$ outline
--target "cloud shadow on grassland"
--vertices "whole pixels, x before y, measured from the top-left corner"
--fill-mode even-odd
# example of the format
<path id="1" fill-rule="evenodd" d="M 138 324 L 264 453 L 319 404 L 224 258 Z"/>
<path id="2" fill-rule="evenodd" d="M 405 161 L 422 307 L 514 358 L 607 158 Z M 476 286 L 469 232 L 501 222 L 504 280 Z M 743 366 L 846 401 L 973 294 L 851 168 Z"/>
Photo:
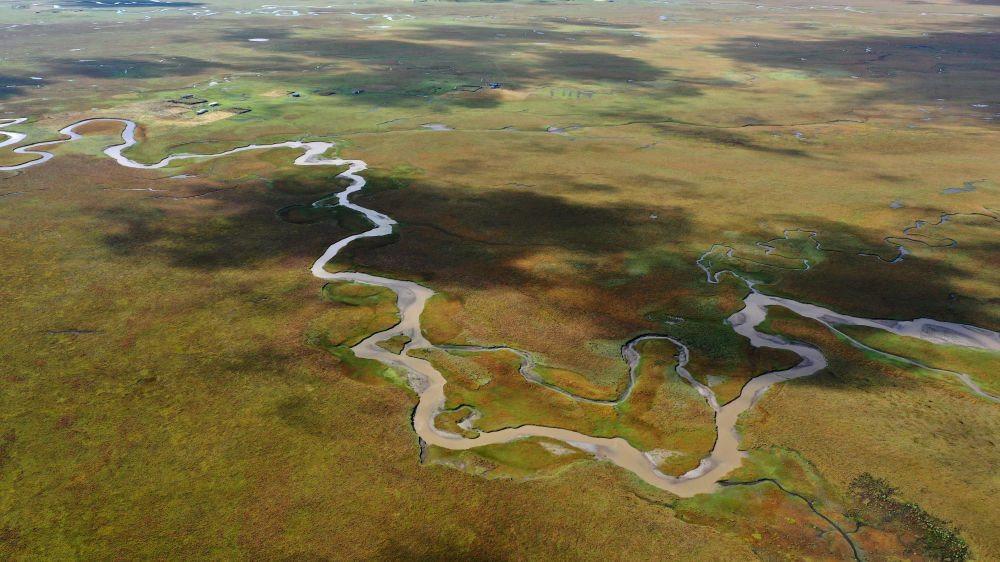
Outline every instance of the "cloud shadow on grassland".
<path id="1" fill-rule="evenodd" d="M 298 259 L 306 264 L 322 253 L 327 245 L 351 233 L 340 227 L 333 216 L 327 221 L 310 224 L 293 224 L 278 217 L 275 212 L 280 208 L 295 204 L 309 204 L 311 200 L 265 190 L 262 186 L 220 190 L 218 184 L 202 187 L 187 185 L 185 193 L 208 195 L 177 201 L 166 195 L 160 199 L 149 198 L 132 205 L 119 205 L 93 209 L 105 226 L 100 240 L 114 254 L 126 256 L 145 256 L 149 259 L 162 259 L 177 267 L 204 270 L 253 267 L 258 264 L 285 257 Z"/>
<path id="2" fill-rule="evenodd" d="M 267 27 L 258 26 L 254 27 L 238 26 L 236 27 L 224 27 L 220 35 L 220 39 L 231 41 L 246 42 L 252 39 L 259 38 L 263 38 L 271 40 L 286 39 L 292 38 L 294 34 L 291 30 L 286 27 L 271 26 Z"/>
<path id="3" fill-rule="evenodd" d="M 391 39 L 362 39 L 346 38 L 293 38 L 271 42 L 271 48 L 277 52 L 301 54 L 319 58 L 360 61 L 391 66 L 403 71 L 412 70 L 433 74 L 472 75 L 502 75 L 511 81 L 527 80 L 542 77 L 616 79 L 620 75 L 629 74 L 634 80 L 653 80 L 666 75 L 666 71 L 637 58 L 595 51 L 579 50 L 559 52 L 540 51 L 534 61 L 522 57 L 504 61 L 503 70 L 498 72 L 496 51 L 491 45 L 442 45 Z"/>
<path id="4" fill-rule="evenodd" d="M 488 43 L 438 44 L 396 39 L 361 39 L 355 36 L 313 38 L 294 36 L 259 44 L 258 51 L 290 56 L 310 57 L 313 66 L 318 58 L 329 64 L 355 66 L 347 72 L 341 71 L 332 76 L 300 76 L 296 80 L 304 80 L 318 92 L 323 91 L 345 94 L 357 89 L 372 90 L 351 99 L 363 103 L 375 96 L 381 106 L 409 106 L 426 103 L 428 96 L 444 93 L 463 86 L 482 87 L 487 82 L 500 82 L 504 88 L 517 88 L 557 80 L 624 83 L 628 80 L 641 81 L 659 80 L 671 74 L 668 69 L 658 67 L 639 58 L 583 49 L 560 52 L 547 49 L 526 50 L 518 54 L 506 53 L 498 56 L 495 46 Z M 474 107 L 494 107 L 499 101 L 485 98 L 448 100 L 459 105 L 468 104 Z M 698 95 L 691 87 L 667 93 L 665 97 Z M 379 85 L 377 89 L 365 85 Z"/>
<path id="5" fill-rule="evenodd" d="M 799 158 L 812 158 L 806 150 L 766 146 L 756 141 L 749 135 L 726 129 L 719 129 L 700 127 L 689 127 L 681 125 L 661 125 L 656 127 L 661 136 L 679 136 L 708 142 L 715 145 L 726 147 L 740 148 L 775 156 L 787 156 Z"/>
<path id="6" fill-rule="evenodd" d="M 800 71 L 821 79 L 834 92 L 855 83 L 836 85 L 833 77 L 853 75 L 882 86 L 873 92 L 869 87 L 858 91 L 858 102 L 932 103 L 941 98 L 952 102 L 971 103 L 993 99 L 996 81 L 1000 76 L 1000 42 L 987 29 L 992 19 L 962 23 L 958 30 L 946 29 L 908 36 L 868 35 L 845 38 L 813 40 L 764 38 L 749 36 L 734 38 L 705 49 L 711 53 L 744 63 L 749 63 L 765 67 Z"/>
<path id="7" fill-rule="evenodd" d="M 587 311 L 588 322 L 598 318 L 611 333 L 626 333 L 643 325 L 640 315 L 619 313 L 644 302 L 672 302 L 679 294 L 706 300 L 701 307 L 691 306 L 687 319 L 708 332 L 686 341 L 694 355 L 727 358 L 732 335 L 721 322 L 705 323 L 716 315 L 727 316 L 738 308 L 727 311 L 703 306 L 731 290 L 731 284 L 709 285 L 693 260 L 685 259 L 685 250 L 676 243 L 706 236 L 683 208 L 666 209 L 653 221 L 643 204 L 590 205 L 535 191 L 500 189 L 470 193 L 434 185 L 414 184 L 410 190 L 379 194 L 379 205 L 400 222 L 398 243 L 371 251 L 358 247 L 346 253 L 352 264 L 373 271 L 395 272 L 442 287 L 463 287 L 474 290 L 508 288 L 520 294 L 563 294 L 574 296 L 558 306 Z M 972 273 L 966 267 L 912 256 L 900 263 L 890 263 L 844 250 L 829 252 L 809 270 L 774 270 L 771 284 L 758 286 L 761 290 L 866 318 L 932 318 L 998 329 L 1000 317 L 987 318 L 972 299 L 956 307 L 951 297 Z M 893 233 L 807 216 L 782 217 L 781 223 L 797 222 L 811 229 L 842 239 L 876 240 Z M 893 377 L 877 373 L 861 382 L 817 380 L 817 384 L 847 384 L 861 389 L 901 383 Z M 644 274 L 629 270 L 637 258 L 622 260 L 625 255 L 651 260 Z M 975 250 L 1000 253 L 1000 243 L 985 242 Z M 666 304 L 668 310 L 678 311 L 676 304 Z"/>
<path id="8" fill-rule="evenodd" d="M 541 42 L 557 42 L 569 46 L 609 46 L 640 45 L 654 41 L 646 36 L 635 36 L 630 33 L 593 31 L 588 29 L 572 31 L 559 30 L 549 25 L 535 23 L 532 27 L 495 26 L 481 25 L 429 25 L 404 31 L 403 36 L 408 39 L 423 41 L 447 40 L 471 43 L 488 43 L 494 46 L 528 45 Z"/>
<path id="9" fill-rule="evenodd" d="M 540 188 L 506 187 L 473 191 L 436 185 L 422 181 L 405 190 L 378 194 L 377 204 L 393 210 L 404 227 L 415 225 L 430 226 L 454 238 L 459 245 L 485 246 L 505 255 L 503 260 L 491 259 L 494 264 L 519 260 L 532 255 L 537 247 L 556 247 L 590 254 L 595 257 L 629 251 L 638 251 L 668 239 L 684 239 L 690 231 L 690 222 L 683 210 L 678 208 L 661 210 L 659 220 L 650 219 L 649 205 L 641 202 L 608 204 L 592 203 L 544 193 Z M 565 192 L 602 193 L 592 183 L 582 182 L 577 189 L 571 181 L 560 181 L 560 189 Z M 433 270 L 445 265 L 429 254 L 427 258 L 437 262 Z M 462 268 L 461 258 L 453 267 Z M 425 248 L 433 254 L 433 246 Z"/>
<path id="10" fill-rule="evenodd" d="M 669 302 L 678 294 L 709 296 L 728 288 L 708 285 L 695 264 L 686 260 L 681 245 L 695 237 L 705 238 L 684 208 L 659 209 L 658 219 L 652 220 L 646 203 L 592 203 L 521 188 L 468 190 L 418 180 L 401 190 L 376 172 L 369 175 L 373 190 L 356 197 L 359 204 L 382 211 L 399 221 L 395 235 L 353 243 L 335 263 L 398 277 L 421 279 L 433 286 L 459 286 L 474 290 L 509 287 L 523 294 L 568 289 L 573 296 L 569 308 L 587 311 L 588 321 L 602 318 L 610 335 L 648 328 L 642 318 L 628 311 L 639 302 Z M 286 196 L 248 187 L 193 201 L 189 213 L 182 206 L 190 203 L 167 201 L 169 215 L 158 209 L 155 200 L 135 207 L 120 205 L 101 209 L 98 214 L 107 224 L 103 242 L 115 253 L 169 261 L 172 266 L 210 271 L 251 267 L 286 258 L 302 263 L 303 271 L 330 244 L 352 233 L 332 220 L 308 225 L 285 223 L 275 216 L 275 209 L 293 203 L 309 203 L 300 196 Z M 967 279 L 970 272 L 950 264 L 911 258 L 896 265 L 842 251 L 829 253 L 809 271 L 781 271 L 778 281 L 761 289 L 851 314 L 868 317 L 925 317 L 983 325 L 982 317 L 974 318 L 975 308 L 949 309 L 956 281 Z M 891 234 L 803 216 L 781 218 L 785 224 L 796 222 L 822 233 L 872 241 Z M 630 273 L 621 258 L 626 255 L 653 257 L 647 273 Z M 710 353 L 692 341 L 692 353 Z M 580 256 L 577 263 L 570 263 L 558 255 Z M 583 184 L 580 193 L 594 193 L 590 184 Z M 983 250 L 1000 253 L 1000 242 Z"/>
<path id="11" fill-rule="evenodd" d="M 650 220 L 648 206 L 587 204 L 515 187 L 465 192 L 424 183 L 399 191 L 386 179 L 372 174 L 369 178 L 371 191 L 355 198 L 359 203 L 392 214 L 404 229 L 427 240 L 407 240 L 409 270 L 414 273 L 449 270 L 464 276 L 463 270 L 482 260 L 501 270 L 513 267 L 509 264 L 531 257 L 539 247 L 560 247 L 589 254 L 595 257 L 642 249 L 661 240 L 685 238 L 690 224 L 681 209 L 659 210 L 660 220 Z M 145 255 L 169 260 L 174 266 L 209 270 L 230 267 L 244 267 L 276 257 L 290 256 L 310 260 L 319 255 L 326 246 L 352 233 L 366 229 L 366 221 L 342 220 L 339 226 L 335 215 L 310 224 L 292 224 L 277 217 L 274 212 L 289 205 L 311 203 L 311 198 L 267 191 L 257 186 L 216 192 L 189 202 L 176 202 L 166 195 L 162 200 L 150 199 L 137 207 L 119 206 L 95 209 L 109 231 L 102 238 L 111 251 L 121 255 Z M 398 235 L 360 242 L 348 248 L 343 255 L 358 264 L 378 268 L 379 247 L 397 243 Z M 188 186 L 184 189 L 192 193 L 210 192 L 219 186 Z M 511 280 L 520 277 L 516 267 L 499 276 Z M 580 192 L 594 192 L 593 184 L 580 185 Z M 449 251 L 441 251 L 442 237 L 450 243 Z M 177 205 L 190 205 L 189 211 Z"/>
<path id="12" fill-rule="evenodd" d="M 48 59 L 42 63 L 49 73 L 58 75 L 81 76 L 92 78 L 114 79 L 118 78 L 141 79 L 158 78 L 174 76 L 191 76 L 200 74 L 211 68 L 231 68 L 227 64 L 183 56 L 173 56 L 162 61 L 123 57 L 107 58 L 84 62 L 75 59 L 61 58 Z"/>
<path id="13" fill-rule="evenodd" d="M 23 75 L 14 75 L 0 74 L 0 99 L 14 97 L 26 93 L 27 89 L 40 87 L 44 85 L 46 81 L 32 80 L 29 76 Z"/>
<path id="14" fill-rule="evenodd" d="M 807 271 L 789 271 L 781 273 L 779 282 L 766 286 L 765 291 L 807 302 L 813 302 L 836 311 L 862 317 L 904 319 L 925 317 L 943 321 L 976 325 L 1000 331 L 1000 318 L 981 305 L 1000 301 L 1000 292 L 994 286 L 992 293 L 967 294 L 961 287 L 968 287 L 971 281 L 981 277 L 980 289 L 990 286 L 989 276 L 995 270 L 986 264 L 967 261 L 969 256 L 1000 255 L 1000 242 L 990 241 L 988 237 L 959 239 L 958 246 L 932 250 L 946 259 L 921 259 L 920 252 L 905 256 L 901 262 L 889 263 L 898 253 L 893 244 L 881 241 L 887 237 L 900 236 L 899 232 L 853 226 L 813 215 L 773 218 L 781 224 L 799 224 L 805 229 L 818 232 L 816 238 L 823 246 L 822 258 Z M 941 211 L 909 209 L 915 217 L 933 216 Z M 912 252 L 925 247 L 916 242 L 905 242 Z M 863 254 L 880 253 L 881 259 Z M 994 225 L 995 232 L 1000 233 L 1000 225 Z"/>

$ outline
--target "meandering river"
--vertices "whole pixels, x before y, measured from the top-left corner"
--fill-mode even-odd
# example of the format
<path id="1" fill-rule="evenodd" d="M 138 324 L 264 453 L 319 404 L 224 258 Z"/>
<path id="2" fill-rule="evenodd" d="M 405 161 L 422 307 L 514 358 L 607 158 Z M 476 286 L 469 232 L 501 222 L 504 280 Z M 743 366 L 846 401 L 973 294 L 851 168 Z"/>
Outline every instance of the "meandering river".
<path id="1" fill-rule="evenodd" d="M 866 319 L 839 314 L 825 308 L 760 293 L 750 281 L 744 309 L 730 316 L 727 323 L 755 346 L 790 350 L 803 359 L 790 369 L 768 373 L 748 381 L 738 398 L 722 406 L 710 388 L 696 381 L 685 368 L 689 352 L 682 342 L 668 336 L 652 334 L 634 339 L 623 346 L 623 358 L 630 367 L 630 383 L 619 399 L 597 402 L 611 404 L 626 400 L 634 382 L 640 354 L 633 347 L 644 339 L 666 339 L 679 348 L 678 374 L 696 388 L 716 414 L 718 437 L 713 449 L 697 468 L 677 478 L 660 472 L 651 458 L 621 438 L 599 438 L 560 428 L 532 425 L 481 433 L 473 439 L 436 429 L 433 418 L 445 408 L 445 378 L 428 361 L 407 355 L 407 351 L 435 346 L 423 336 L 419 317 L 434 291 L 417 283 L 355 272 L 329 272 L 325 267 L 344 248 L 357 239 L 389 235 L 396 223 L 391 217 L 352 203 L 348 198 L 366 185 L 360 173 L 366 169 L 364 161 L 322 157 L 335 143 L 290 141 L 272 144 L 252 144 L 215 154 L 174 154 L 152 164 L 143 164 L 125 157 L 122 152 L 136 144 L 136 123 L 127 119 L 95 118 L 70 125 L 58 131 L 69 138 L 17 147 L 13 152 L 37 157 L 21 164 L 0 167 L 0 171 L 17 171 L 44 163 L 55 155 L 39 149 L 81 139 L 75 128 L 94 122 L 113 122 L 123 124 L 122 143 L 106 148 L 103 152 L 125 168 L 160 169 L 180 160 L 216 158 L 245 151 L 281 148 L 301 149 L 304 153 L 293 161 L 298 166 L 349 166 L 338 176 L 350 182 L 343 191 L 314 202 L 314 206 L 340 205 L 361 213 L 374 225 L 370 230 L 336 241 L 312 264 L 311 273 L 319 279 L 351 281 L 388 288 L 396 294 L 401 321 L 391 328 L 370 336 L 351 348 L 356 355 L 403 370 L 419 399 L 413 418 L 414 431 L 426 443 L 455 450 L 506 442 L 521 438 L 539 436 L 558 440 L 626 468 L 651 485 L 684 497 L 716 490 L 716 482 L 741 464 L 744 454 L 740 449 L 736 425 L 739 415 L 754 406 L 772 384 L 818 373 L 827 364 L 822 352 L 814 347 L 756 331 L 770 306 L 783 306 L 807 318 L 815 319 L 833 329 L 835 325 L 867 326 L 932 342 L 1000 351 L 1000 334 L 972 326 L 922 319 L 904 322 Z M 1 129 L 25 122 L 24 118 L 0 120 L 0 134 L 7 136 L 0 147 L 19 144 L 27 135 Z M 411 338 L 400 354 L 394 354 L 376 344 L 400 334 Z M 1000 398 L 984 392 L 965 374 L 938 370 L 955 376 L 981 397 L 1000 402 Z M 550 389 L 581 399 L 561 389 Z M 530 356 L 526 361 L 530 372 Z"/>

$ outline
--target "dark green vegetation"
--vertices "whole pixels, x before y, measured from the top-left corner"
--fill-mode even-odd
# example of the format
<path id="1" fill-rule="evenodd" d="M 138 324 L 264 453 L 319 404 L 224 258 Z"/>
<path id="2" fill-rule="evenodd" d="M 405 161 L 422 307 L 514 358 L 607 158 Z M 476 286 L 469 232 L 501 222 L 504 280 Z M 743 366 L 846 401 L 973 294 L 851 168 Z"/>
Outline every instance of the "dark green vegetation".
<path id="1" fill-rule="evenodd" d="M 377 345 L 394 353 L 399 354 L 402 350 L 412 339 L 407 336 L 400 335 L 381 342 Z"/>
<path id="2" fill-rule="evenodd" d="M 948 523 L 926 512 L 917 504 L 898 500 L 899 490 L 889 485 L 887 481 L 877 478 L 866 472 L 861 474 L 851 482 L 851 491 L 856 501 L 857 507 L 849 512 L 849 516 L 861 525 L 874 525 L 895 530 L 897 536 L 902 535 L 901 541 L 915 537 L 915 543 L 911 548 L 928 558 L 945 561 L 964 561 L 970 556 L 969 547 L 954 529 L 948 527 Z"/>
<path id="3" fill-rule="evenodd" d="M 690 372 L 726 402 L 753 376 L 798 362 L 788 353 L 752 348 L 724 324 L 748 290 L 727 273 L 708 283 L 698 259 L 715 275 L 726 269 L 760 281 L 757 289 L 864 317 L 940 319 L 1000 329 L 1000 199 L 995 176 L 999 8 L 985 2 L 868 3 L 843 7 L 766 4 L 447 2 L 366 3 L 348 8 L 269 8 L 228 0 L 197 4 L 135 0 L 106 9 L 88 0 L 49 7 L 0 4 L 0 102 L 4 117 L 30 117 L 15 129 L 41 141 L 69 123 L 93 116 L 127 117 L 142 124 L 131 157 L 150 163 L 172 152 L 216 153 L 252 142 L 336 140 L 341 156 L 366 160 L 368 185 L 354 200 L 400 221 L 394 236 L 358 242 L 334 266 L 419 281 L 439 292 L 423 315 L 426 336 L 436 343 L 510 346 L 534 353 L 546 382 L 595 399 L 617 395 L 626 376 L 620 345 L 641 333 L 669 333 L 690 347 Z M 534 438 L 463 452 L 421 447 L 409 425 L 415 399 L 401 372 L 355 357 L 349 346 L 397 321 L 391 293 L 368 286 L 315 281 L 307 268 L 329 243 L 370 226 L 353 212 L 311 204 L 343 186 L 332 169 L 292 167 L 297 150 L 271 150 L 147 171 L 122 169 L 99 154 L 120 132 L 109 125 L 90 127 L 84 140 L 55 148 L 56 160 L 21 172 L 0 172 L 0 302 L 5 314 L 0 336 L 0 558 L 51 558 L 744 559 L 812 558 L 1000 558 L 997 524 L 999 406 L 975 397 L 951 377 L 858 350 L 817 324 L 776 308 L 765 329 L 822 348 L 831 364 L 815 376 L 774 387 L 740 423 L 748 458 L 717 494 L 679 500 L 569 445 Z M 677 349 L 663 341 L 643 343 L 639 379 L 630 399 L 617 407 L 583 405 L 522 379 L 511 354 L 427 354 L 449 378 L 448 409 L 435 420 L 442 430 L 465 433 L 543 422 L 627 440 L 655 454 L 661 469 L 676 475 L 694 467 L 714 441 L 711 411 L 675 371 Z M 969 375 L 988 391 L 998 391 L 996 354 L 937 346 L 862 329 L 844 330 L 867 345 Z M 469 431 L 458 427 L 474 410 L 482 416 Z M 0 166 L 25 161 L 6 147 Z"/>
<path id="4" fill-rule="evenodd" d="M 667 474 L 679 475 L 697 467 L 699 462 L 711 449 L 715 440 L 712 412 L 701 396 L 674 372 L 676 350 L 667 341 L 644 341 L 636 347 L 642 354 L 637 383 L 628 400 L 616 405 L 584 403 L 527 381 L 517 370 L 521 363 L 520 358 L 508 350 L 477 353 L 416 350 L 411 353 L 429 360 L 448 380 L 447 406 L 456 413 L 471 405 L 483 418 L 476 422 L 475 428 L 488 431 L 528 424 L 565 428 L 600 437 L 622 437 L 641 450 L 652 452 L 659 468 Z M 448 428 L 455 416 L 451 414 L 439 425 Z"/>

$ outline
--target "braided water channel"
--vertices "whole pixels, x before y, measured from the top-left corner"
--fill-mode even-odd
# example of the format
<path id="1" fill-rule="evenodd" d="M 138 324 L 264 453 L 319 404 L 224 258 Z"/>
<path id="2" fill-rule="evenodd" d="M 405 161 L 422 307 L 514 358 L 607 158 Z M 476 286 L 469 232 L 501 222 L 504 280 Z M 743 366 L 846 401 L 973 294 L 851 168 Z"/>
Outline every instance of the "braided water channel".
<path id="1" fill-rule="evenodd" d="M 727 321 L 734 331 L 748 338 L 753 346 L 790 350 L 803 359 L 791 369 L 771 372 L 750 380 L 735 400 L 721 406 L 710 388 L 697 382 L 685 368 L 689 351 L 680 341 L 664 335 L 650 334 L 633 339 L 623 346 L 622 356 L 630 368 L 630 382 L 619 399 L 597 403 L 616 404 L 626 399 L 634 383 L 640 357 L 634 346 L 645 339 L 670 340 L 678 349 L 677 373 L 696 388 L 716 414 L 717 440 L 711 453 L 696 468 L 677 478 L 660 472 L 651 458 L 621 438 L 598 438 L 562 428 L 528 425 L 481 433 L 472 439 L 440 430 L 434 424 L 435 417 L 445 409 L 445 378 L 428 361 L 408 355 L 407 351 L 436 347 L 423 336 L 419 316 L 434 291 L 418 283 L 354 272 L 329 272 L 326 267 L 342 250 L 357 239 L 390 235 L 396 222 L 388 216 L 350 202 L 348 197 L 365 187 L 365 179 L 358 174 L 366 169 L 365 161 L 322 157 L 335 143 L 290 141 L 272 144 L 253 144 L 214 154 L 174 154 L 152 164 L 141 164 L 121 154 L 135 143 L 136 123 L 127 119 L 95 118 L 69 125 L 58 132 L 70 138 L 41 142 L 13 149 L 15 153 L 37 156 L 34 160 L 11 166 L 0 166 L 0 171 L 18 171 L 46 162 L 55 155 L 39 149 L 83 138 L 74 129 L 91 122 L 115 122 L 123 125 L 122 143 L 108 147 L 103 152 L 125 168 L 160 169 L 178 160 L 215 158 L 246 151 L 282 148 L 302 149 L 304 153 L 293 161 L 296 166 L 349 166 L 337 176 L 350 182 L 344 190 L 314 202 L 313 206 L 342 206 L 363 214 L 374 227 L 332 243 L 310 268 L 313 275 L 319 279 L 349 281 L 388 288 L 396 294 L 400 320 L 395 326 L 374 334 L 351 347 L 356 356 L 377 361 L 407 373 L 409 383 L 419 398 L 413 417 L 413 428 L 423 442 L 456 451 L 530 437 L 544 437 L 564 442 L 631 471 L 649 484 L 683 497 L 715 491 L 721 478 L 740 465 L 745 455 L 740 449 L 736 425 L 739 415 L 752 407 L 772 384 L 814 374 L 828 365 L 820 349 L 759 332 L 754 328 L 764 320 L 769 306 L 782 306 L 834 329 L 834 325 L 867 326 L 932 342 L 1000 351 L 1000 334 L 972 326 L 921 319 L 910 321 L 873 320 L 838 314 L 825 308 L 760 293 L 748 282 L 751 292 L 744 301 L 745 308 L 729 317 Z M 398 355 L 377 344 L 400 335 L 411 339 Z M 958 377 L 977 395 L 1000 403 L 1000 399 L 983 391 L 965 374 L 940 371 Z M 0 147 L 15 145 L 26 138 L 25 134 L 0 130 L 8 138 L 0 143 Z M 7 119 L 0 128 L 22 123 L 26 119 Z M 584 399 L 557 388 L 548 387 L 580 401 Z M 519 353 L 530 371 L 530 356 Z M 484 351 L 497 348 L 465 348 Z"/>

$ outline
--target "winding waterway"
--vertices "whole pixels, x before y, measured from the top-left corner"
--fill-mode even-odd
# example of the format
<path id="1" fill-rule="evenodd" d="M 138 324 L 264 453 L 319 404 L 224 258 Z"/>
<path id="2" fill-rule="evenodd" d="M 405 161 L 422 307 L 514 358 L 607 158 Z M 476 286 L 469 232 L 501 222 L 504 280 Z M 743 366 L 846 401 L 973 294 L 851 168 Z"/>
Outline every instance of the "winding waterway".
<path id="1" fill-rule="evenodd" d="M 715 491 L 721 478 L 740 465 L 745 454 L 740 450 L 736 423 L 740 414 L 754 406 L 772 384 L 814 374 L 828 364 L 819 348 L 759 332 L 754 328 L 763 321 L 769 306 L 782 306 L 834 329 L 834 325 L 867 326 L 932 342 L 1000 351 L 1000 334 L 972 326 L 922 319 L 901 322 L 850 317 L 821 307 L 759 293 L 750 281 L 746 282 L 751 291 L 744 301 L 745 308 L 729 317 L 728 324 L 757 347 L 784 349 L 796 353 L 803 359 L 793 368 L 765 374 L 748 381 L 737 399 L 721 406 L 710 388 L 696 381 L 686 369 L 689 351 L 680 341 L 665 335 L 650 334 L 633 339 L 623 346 L 622 355 L 629 367 L 630 381 L 624 393 L 614 400 L 592 402 L 614 404 L 626 399 L 635 381 L 639 355 L 633 346 L 645 339 L 665 339 L 676 345 L 679 351 L 677 374 L 693 385 L 715 412 L 718 437 L 712 452 L 695 469 L 677 478 L 658 471 L 653 460 L 621 438 L 599 438 L 560 428 L 532 425 L 480 433 L 476 438 L 467 438 L 437 429 L 433 420 L 445 407 L 445 378 L 428 361 L 407 355 L 406 351 L 435 346 L 423 336 L 419 317 L 434 291 L 417 283 L 355 272 L 330 272 L 325 267 L 344 248 L 357 239 L 390 235 L 396 222 L 388 216 L 350 202 L 348 197 L 365 187 L 365 179 L 358 174 L 366 169 L 365 161 L 322 157 L 335 143 L 290 141 L 272 144 L 252 144 L 216 154 L 174 154 L 152 164 L 141 164 L 123 155 L 123 151 L 135 145 L 136 123 L 126 119 L 94 118 L 70 125 L 58 131 L 69 138 L 41 142 L 13 149 L 15 153 L 36 156 L 33 160 L 10 166 L 0 166 L 0 171 L 19 171 L 53 159 L 54 154 L 39 149 L 83 138 L 75 128 L 92 122 L 113 122 L 123 124 L 122 143 L 106 148 L 103 152 L 125 168 L 160 169 L 178 160 L 215 158 L 246 151 L 280 148 L 302 149 L 304 153 L 293 161 L 302 166 L 349 166 L 338 176 L 350 182 L 344 190 L 314 202 L 314 206 L 344 206 L 364 215 L 374 225 L 367 231 L 349 236 L 332 244 L 312 265 L 311 273 L 319 279 L 351 281 L 388 288 L 396 294 L 400 320 L 396 326 L 369 336 L 351 349 L 358 356 L 406 371 L 410 385 L 420 398 L 413 416 L 413 429 L 424 442 L 449 449 L 460 450 L 537 436 L 559 440 L 627 469 L 650 484 L 683 497 Z M 0 134 L 7 136 L 0 148 L 24 141 L 26 134 L 1 130 L 26 121 L 22 119 L 6 119 L 0 126 Z M 395 354 L 377 344 L 401 334 L 410 338 L 401 354 Z M 1000 403 L 1000 399 L 981 390 L 967 375 L 942 371 L 956 376 L 979 396 Z M 521 356 L 530 373 L 531 356 L 519 351 Z M 713 274 L 698 261 L 715 283 L 722 272 Z M 544 385 L 576 399 L 587 399 Z"/>

